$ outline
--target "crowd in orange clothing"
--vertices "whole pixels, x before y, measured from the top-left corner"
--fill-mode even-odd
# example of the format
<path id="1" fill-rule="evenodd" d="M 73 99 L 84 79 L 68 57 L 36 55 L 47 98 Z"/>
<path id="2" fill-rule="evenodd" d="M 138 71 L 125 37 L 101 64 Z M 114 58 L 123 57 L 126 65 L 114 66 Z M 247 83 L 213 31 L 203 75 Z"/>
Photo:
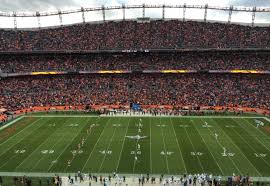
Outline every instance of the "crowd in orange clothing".
<path id="1" fill-rule="evenodd" d="M 89 50 L 112 49 L 136 49 L 171 48 L 268 48 L 270 45 L 269 27 L 255 27 L 232 24 L 202 22 L 175 20 L 159 20 L 143 23 L 134 20 L 130 21 L 109 22 L 94 24 L 81 24 L 61 27 L 32 30 L 0 30 L 0 51 L 36 51 L 40 50 L 44 51 L 53 50 Z"/>
<path id="2" fill-rule="evenodd" d="M 241 53 L 237 52 L 223 53 L 218 52 L 212 53 L 208 53 L 188 52 L 190 53 L 168 54 L 152 54 L 146 53 L 136 54 L 119 54 L 115 55 L 101 54 L 53 54 L 9 55 L 0 55 L 0 69 L 4 72 L 12 73 L 25 72 L 54 71 L 84 71 L 107 70 L 175 70 L 179 69 L 186 70 L 234 70 L 238 69 L 249 70 L 266 70 L 270 71 L 270 56 L 266 53 L 259 53 L 255 52 Z"/>
<path id="3" fill-rule="evenodd" d="M 1 80 L 0 89 L 0 106 L 10 110 L 15 110 L 37 106 L 71 105 L 116 104 L 128 105 L 132 102 L 149 105 L 179 105 L 183 106 L 192 105 L 215 106 L 240 106 L 267 109 L 270 110 L 270 77 L 267 75 L 258 75 L 204 74 L 144 74 L 116 75 L 74 75 L 40 76 L 31 76 L 15 78 L 8 78 Z"/>

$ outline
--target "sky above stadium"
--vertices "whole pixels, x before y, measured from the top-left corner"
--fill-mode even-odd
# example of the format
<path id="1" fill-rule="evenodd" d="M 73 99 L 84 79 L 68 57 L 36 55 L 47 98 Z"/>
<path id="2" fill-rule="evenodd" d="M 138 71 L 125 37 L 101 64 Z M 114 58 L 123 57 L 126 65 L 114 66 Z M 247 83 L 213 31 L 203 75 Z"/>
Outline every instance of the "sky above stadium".
<path id="1" fill-rule="evenodd" d="M 182 5 L 185 3 L 189 5 L 203 5 L 227 7 L 231 5 L 245 7 L 270 7 L 270 0 L 11 0 L 0 0 L 0 12 L 24 12 L 29 13 L 38 11 L 43 12 L 51 12 L 61 10 L 70 10 L 82 7 L 90 8 L 104 5 L 107 6 L 116 6 L 124 4 L 127 5 L 139 5 L 143 4 L 156 5 L 164 4 L 173 5 Z M 36 18 L 21 18 L 17 17 L 17 28 L 30 27 L 38 27 L 38 22 Z M 210 20 L 217 20 L 226 21 L 228 18 L 228 12 L 209 10 L 207 18 Z M 251 23 L 252 13 L 238 13 L 234 12 L 232 18 L 232 22 L 242 22 Z M 63 24 L 70 24 L 82 22 L 82 18 L 81 14 L 71 14 L 69 15 L 63 15 Z M 53 16 L 49 17 L 40 18 L 41 26 L 54 26 L 60 24 L 59 17 L 57 16 Z M 187 9 L 186 14 L 186 18 L 195 19 L 203 19 L 204 10 Z M 12 18 L 0 17 L 0 28 L 14 28 L 14 19 Z M 181 9 L 171 9 L 166 11 L 165 12 L 165 17 L 170 18 L 181 18 L 183 14 Z M 122 10 L 106 11 L 106 19 L 122 19 Z M 146 9 L 146 17 L 161 18 L 162 14 L 162 9 Z M 100 11 L 95 13 L 86 13 L 85 15 L 86 21 L 97 21 L 102 20 L 102 15 Z M 269 13 L 257 13 L 255 21 L 257 23 L 263 23 L 270 22 Z M 141 17 L 142 13 L 142 10 L 126 10 L 126 18 L 134 18 Z"/>

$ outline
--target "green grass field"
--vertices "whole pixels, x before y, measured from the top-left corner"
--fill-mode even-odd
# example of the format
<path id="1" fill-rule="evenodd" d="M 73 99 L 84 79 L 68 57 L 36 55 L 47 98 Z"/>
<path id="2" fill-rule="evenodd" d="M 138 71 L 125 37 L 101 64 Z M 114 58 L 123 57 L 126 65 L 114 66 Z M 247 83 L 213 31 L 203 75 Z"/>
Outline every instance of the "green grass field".
<path id="1" fill-rule="evenodd" d="M 261 117 L 191 117 L 103 117 L 76 115 L 70 116 L 52 115 L 36 116 L 24 117 L 8 127 L 0 131 L 0 172 L 35 172 L 70 173 L 78 171 L 96 173 L 110 173 L 115 172 L 129 174 L 147 173 L 154 174 L 163 174 L 208 173 L 225 176 L 235 174 L 263 177 L 270 177 L 270 119 Z M 263 122 L 264 126 L 256 128 L 256 120 Z M 140 139 L 131 139 L 137 135 L 145 138 Z M 84 145 L 81 144 L 84 137 Z M 215 133 L 218 135 L 216 139 Z"/>

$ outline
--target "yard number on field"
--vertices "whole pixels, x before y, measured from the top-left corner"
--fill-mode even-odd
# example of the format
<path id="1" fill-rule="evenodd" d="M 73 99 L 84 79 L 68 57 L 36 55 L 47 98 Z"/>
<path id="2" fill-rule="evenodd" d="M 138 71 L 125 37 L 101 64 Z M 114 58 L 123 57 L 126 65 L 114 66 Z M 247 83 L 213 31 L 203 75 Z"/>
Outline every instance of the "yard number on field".
<path id="1" fill-rule="evenodd" d="M 18 154 L 22 154 L 26 152 L 26 150 L 24 149 L 18 149 L 20 150 L 15 150 L 14 153 Z"/>
<path id="2" fill-rule="evenodd" d="M 112 154 L 112 151 L 110 150 L 104 150 L 102 151 L 98 151 L 102 154 Z"/>
<path id="3" fill-rule="evenodd" d="M 204 154 L 201 152 L 191 152 L 191 156 L 202 156 Z"/>
<path id="4" fill-rule="evenodd" d="M 255 157 L 262 158 L 266 157 L 267 155 L 268 154 L 260 153 L 254 153 Z"/>

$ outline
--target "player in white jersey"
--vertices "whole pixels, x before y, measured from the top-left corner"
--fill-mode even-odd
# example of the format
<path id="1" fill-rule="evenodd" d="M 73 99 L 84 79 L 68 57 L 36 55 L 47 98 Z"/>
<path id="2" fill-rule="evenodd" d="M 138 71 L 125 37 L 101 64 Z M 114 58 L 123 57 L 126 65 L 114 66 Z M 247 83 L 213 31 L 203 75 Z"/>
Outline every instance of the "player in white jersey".
<path id="1" fill-rule="evenodd" d="M 223 155 L 223 156 L 227 156 L 226 151 L 227 151 L 225 147 L 223 147 L 223 152 L 224 150 Z"/>
<path id="2" fill-rule="evenodd" d="M 214 133 L 216 140 L 218 140 L 218 134 L 216 133 Z"/>
<path id="3" fill-rule="evenodd" d="M 138 158 L 136 157 L 138 156 L 135 156 L 135 160 L 136 162 Z"/>
<path id="4" fill-rule="evenodd" d="M 137 144 L 137 148 L 140 149 L 140 144 Z"/>

